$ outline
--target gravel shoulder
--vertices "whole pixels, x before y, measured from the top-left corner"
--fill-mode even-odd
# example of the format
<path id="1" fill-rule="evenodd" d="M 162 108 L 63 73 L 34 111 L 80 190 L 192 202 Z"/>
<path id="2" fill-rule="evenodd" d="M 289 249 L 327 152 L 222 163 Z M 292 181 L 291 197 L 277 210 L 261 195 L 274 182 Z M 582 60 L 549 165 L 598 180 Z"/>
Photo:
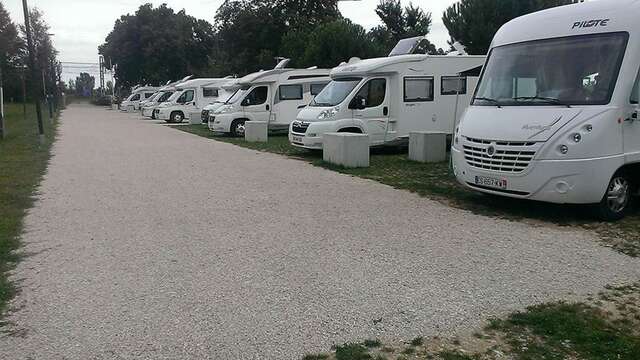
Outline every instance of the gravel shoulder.
<path id="1" fill-rule="evenodd" d="M 40 189 L 39 200 L 25 219 L 24 252 L 29 254 L 13 273 L 22 288 L 7 319 L 11 333 L 0 335 L 0 358 L 23 359 L 129 359 L 134 358 L 297 359 L 307 352 L 326 351 L 332 344 L 375 337 L 388 341 L 454 333 L 480 326 L 485 319 L 546 301 L 579 298 L 602 289 L 606 285 L 640 280 L 640 261 L 600 246 L 595 236 L 580 230 L 543 225 L 539 226 L 480 216 L 371 181 L 346 176 L 302 162 L 205 139 L 131 116 L 77 103 L 65 111 L 50 167 Z"/>

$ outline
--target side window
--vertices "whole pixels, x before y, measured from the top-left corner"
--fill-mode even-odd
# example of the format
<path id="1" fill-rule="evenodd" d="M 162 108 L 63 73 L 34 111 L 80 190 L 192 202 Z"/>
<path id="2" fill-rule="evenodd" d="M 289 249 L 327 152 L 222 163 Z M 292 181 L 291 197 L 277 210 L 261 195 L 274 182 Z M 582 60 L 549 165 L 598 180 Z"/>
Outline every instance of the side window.
<path id="1" fill-rule="evenodd" d="M 640 104 L 640 72 L 639 72 L 634 85 L 630 99 L 630 103 L 633 104 Z"/>
<path id="2" fill-rule="evenodd" d="M 150 97 L 153 96 L 154 93 L 145 93 L 144 95 L 145 99 Z"/>
<path id="3" fill-rule="evenodd" d="M 217 97 L 219 96 L 219 92 L 217 88 L 203 88 L 203 97 Z"/>
<path id="4" fill-rule="evenodd" d="M 302 85 L 281 85 L 279 88 L 279 100 L 299 100 L 303 99 L 303 90 Z"/>
<path id="5" fill-rule="evenodd" d="M 137 94 L 133 96 L 131 100 L 132 101 L 136 101 L 140 100 L 140 94 Z"/>
<path id="6" fill-rule="evenodd" d="M 245 106 L 246 105 L 260 105 L 266 102 L 267 100 L 268 88 L 265 86 L 261 86 L 253 89 L 246 97 L 244 101 Z"/>
<path id="7" fill-rule="evenodd" d="M 194 91 L 192 90 L 188 90 L 183 92 L 176 102 L 182 104 L 192 101 L 193 101 L 194 95 Z"/>
<path id="8" fill-rule="evenodd" d="M 310 91 L 312 96 L 314 96 L 320 93 L 324 88 L 327 84 L 328 83 L 324 83 L 320 84 L 311 84 L 311 86 Z"/>
<path id="9" fill-rule="evenodd" d="M 462 95 L 466 94 L 467 90 L 467 77 L 449 76 L 441 76 L 441 95 Z"/>
<path id="10" fill-rule="evenodd" d="M 386 79 L 372 79 L 365 84 L 359 91 L 356 96 L 360 96 L 366 100 L 366 108 L 377 107 L 383 103 L 386 95 Z"/>
<path id="11" fill-rule="evenodd" d="M 434 77 L 404 77 L 404 102 L 426 102 L 434 100 Z"/>

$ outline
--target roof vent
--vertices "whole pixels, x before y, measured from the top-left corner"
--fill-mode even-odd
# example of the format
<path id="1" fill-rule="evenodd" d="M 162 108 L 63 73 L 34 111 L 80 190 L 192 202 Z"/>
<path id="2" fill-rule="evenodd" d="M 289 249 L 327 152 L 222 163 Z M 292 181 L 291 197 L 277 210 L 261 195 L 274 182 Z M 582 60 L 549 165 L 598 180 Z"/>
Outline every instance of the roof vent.
<path id="1" fill-rule="evenodd" d="M 285 59 L 287 58 L 283 59 L 276 65 L 274 69 L 282 69 L 286 67 L 290 61 L 290 59 Z"/>

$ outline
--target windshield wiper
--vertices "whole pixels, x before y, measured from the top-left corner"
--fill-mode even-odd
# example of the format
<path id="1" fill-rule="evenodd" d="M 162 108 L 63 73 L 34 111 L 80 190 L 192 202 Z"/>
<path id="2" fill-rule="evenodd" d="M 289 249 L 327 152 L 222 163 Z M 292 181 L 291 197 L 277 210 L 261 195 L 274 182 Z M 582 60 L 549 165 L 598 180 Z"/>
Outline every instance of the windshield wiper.
<path id="1" fill-rule="evenodd" d="M 513 100 L 541 100 L 551 104 L 566 106 L 566 107 L 570 108 L 571 106 L 570 104 L 566 103 L 561 100 L 557 98 L 550 97 L 536 96 L 521 96 L 519 97 L 514 97 Z"/>
<path id="2" fill-rule="evenodd" d="M 501 105 L 498 100 L 492 98 L 484 97 L 476 97 L 472 100 L 478 100 L 485 101 L 493 103 L 498 107 L 499 107 L 500 109 Z"/>
<path id="3" fill-rule="evenodd" d="M 321 103 L 315 102 L 310 105 L 312 106 L 322 106 L 326 107 L 333 106 L 332 104 L 326 103 Z"/>

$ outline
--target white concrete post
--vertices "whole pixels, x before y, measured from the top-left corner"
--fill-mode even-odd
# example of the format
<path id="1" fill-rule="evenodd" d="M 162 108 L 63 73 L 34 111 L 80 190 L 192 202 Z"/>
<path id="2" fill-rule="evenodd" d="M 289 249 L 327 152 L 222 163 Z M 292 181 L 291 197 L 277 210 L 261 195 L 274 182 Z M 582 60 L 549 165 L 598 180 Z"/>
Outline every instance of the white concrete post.
<path id="1" fill-rule="evenodd" d="M 200 111 L 196 112 L 195 111 L 189 113 L 189 123 L 192 125 L 202 124 L 201 113 Z"/>
<path id="2" fill-rule="evenodd" d="M 245 140 L 248 142 L 268 142 L 268 121 L 245 121 Z"/>
<path id="3" fill-rule="evenodd" d="M 369 136 L 365 134 L 345 133 L 327 133 L 323 135 L 323 160 L 326 162 L 351 168 L 364 167 L 369 167 L 370 159 L 370 149 Z"/>
<path id="4" fill-rule="evenodd" d="M 430 163 L 446 161 L 446 138 L 447 134 L 443 132 L 411 132 L 409 139 L 409 159 L 414 161 Z"/>

